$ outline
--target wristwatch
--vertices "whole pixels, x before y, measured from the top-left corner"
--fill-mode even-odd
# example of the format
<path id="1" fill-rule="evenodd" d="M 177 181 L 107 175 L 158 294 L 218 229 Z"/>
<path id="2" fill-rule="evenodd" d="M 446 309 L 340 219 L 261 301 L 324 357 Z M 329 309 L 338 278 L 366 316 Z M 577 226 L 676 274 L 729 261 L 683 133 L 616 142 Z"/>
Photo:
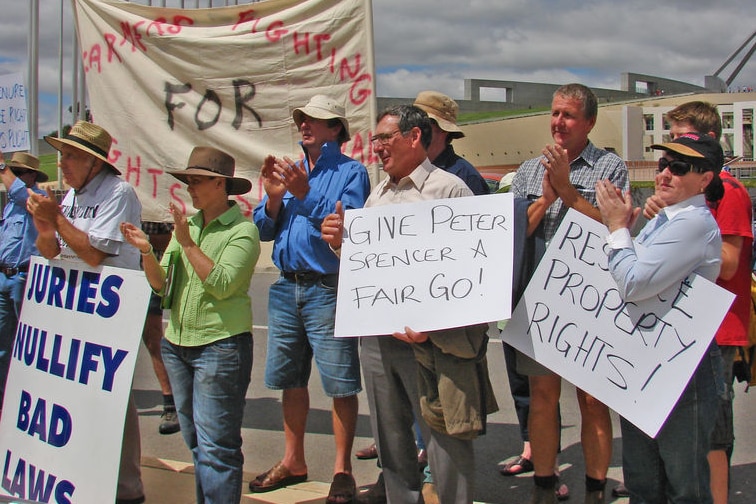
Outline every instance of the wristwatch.
<path id="1" fill-rule="evenodd" d="M 0 163 L 0 172 L 4 171 L 5 170 L 7 166 L 6 163 L 2 162 L 4 163 Z"/>

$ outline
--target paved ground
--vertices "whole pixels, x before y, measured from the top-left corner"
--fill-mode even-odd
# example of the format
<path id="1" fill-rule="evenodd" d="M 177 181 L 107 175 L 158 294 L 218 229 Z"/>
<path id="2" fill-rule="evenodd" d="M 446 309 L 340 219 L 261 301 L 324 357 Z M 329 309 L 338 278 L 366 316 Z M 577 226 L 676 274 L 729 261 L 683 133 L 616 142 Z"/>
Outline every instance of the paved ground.
<path id="1" fill-rule="evenodd" d="M 136 368 L 134 385 L 141 420 L 143 464 L 148 503 L 171 504 L 188 504 L 194 501 L 193 479 L 191 473 L 191 458 L 180 435 L 162 436 L 157 433 L 161 404 L 161 396 L 146 350 L 142 347 Z M 278 275 L 268 269 L 254 275 L 252 288 L 255 329 L 254 360 L 252 382 L 248 391 L 243 431 L 245 462 L 245 472 L 249 478 L 271 467 L 282 456 L 283 440 L 280 393 L 267 390 L 263 384 L 266 330 L 267 287 Z M 489 434 L 476 440 L 477 491 L 476 500 L 489 503 L 519 504 L 528 502 L 532 481 L 531 477 L 503 477 L 497 473 L 496 464 L 501 459 L 518 453 L 521 447 L 516 419 L 508 392 L 501 344 L 494 339 L 489 346 L 489 367 L 501 411 L 489 417 Z M 756 408 L 756 390 L 745 395 L 740 384 L 737 388 L 735 408 L 737 444 L 733 459 L 731 504 L 753 504 L 756 500 Z M 332 472 L 332 448 L 330 404 L 320 391 L 319 378 L 313 375 L 311 391 L 311 406 L 306 444 L 310 480 L 329 483 Z M 565 383 L 562 396 L 563 430 L 562 477 L 572 491 L 571 503 L 582 502 L 584 474 L 579 439 L 579 419 L 573 386 Z M 371 441 L 366 398 L 362 393 L 360 399 L 360 412 L 355 451 Z M 358 485 L 374 482 L 378 472 L 374 461 L 354 460 L 354 470 Z M 609 489 L 621 478 L 621 459 L 618 421 L 614 414 L 615 428 L 614 453 L 609 474 Z M 606 502 L 626 503 L 627 499 L 610 499 Z"/>

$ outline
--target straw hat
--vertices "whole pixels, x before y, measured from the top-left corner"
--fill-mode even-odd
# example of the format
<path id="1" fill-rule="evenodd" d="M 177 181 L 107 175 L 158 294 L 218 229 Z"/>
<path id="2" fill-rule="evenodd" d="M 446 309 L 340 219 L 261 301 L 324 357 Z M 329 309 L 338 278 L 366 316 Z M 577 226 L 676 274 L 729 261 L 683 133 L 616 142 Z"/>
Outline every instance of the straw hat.
<path id="1" fill-rule="evenodd" d="M 453 138 L 461 138 L 465 136 L 461 129 L 457 125 L 458 104 L 451 98 L 437 91 L 421 91 L 417 96 L 413 105 L 419 108 L 427 113 L 429 117 L 437 122 L 440 129 L 451 134 Z"/>
<path id="2" fill-rule="evenodd" d="M 252 186 L 250 181 L 244 178 L 234 177 L 235 167 L 235 159 L 228 154 L 218 149 L 207 146 L 197 146 L 192 150 L 185 170 L 166 172 L 185 183 L 188 183 L 187 177 L 192 175 L 201 176 L 209 176 L 226 178 L 231 180 L 230 186 L 228 192 L 229 195 L 235 195 L 244 194 L 250 191 Z"/>
<path id="3" fill-rule="evenodd" d="M 40 162 L 37 157 L 25 152 L 15 152 L 10 161 L 6 163 L 8 167 L 32 170 L 37 172 L 36 182 L 46 182 L 49 178 L 47 174 L 39 168 Z"/>
<path id="4" fill-rule="evenodd" d="M 71 146 L 88 153 L 103 161 L 107 167 L 111 168 L 116 174 L 121 175 L 121 172 L 108 162 L 108 155 L 112 142 L 111 136 L 106 130 L 99 126 L 85 121 L 77 121 L 65 137 L 60 137 L 44 136 L 45 141 L 59 151 L 64 144 Z"/>
<path id="5" fill-rule="evenodd" d="M 294 109 L 292 115 L 295 124 L 299 127 L 303 120 L 303 114 L 313 118 L 326 120 L 331 119 L 337 119 L 343 124 L 343 135 L 341 139 L 345 142 L 350 139 L 349 130 L 349 123 L 345 116 L 345 108 L 341 105 L 331 98 L 324 95 L 314 95 L 304 107 Z"/>

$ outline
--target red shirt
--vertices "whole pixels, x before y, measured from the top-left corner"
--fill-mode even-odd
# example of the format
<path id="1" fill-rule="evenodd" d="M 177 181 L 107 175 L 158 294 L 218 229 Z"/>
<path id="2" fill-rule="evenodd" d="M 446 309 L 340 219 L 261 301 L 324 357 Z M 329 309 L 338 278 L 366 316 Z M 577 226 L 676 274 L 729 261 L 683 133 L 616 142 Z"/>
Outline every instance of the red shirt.
<path id="1" fill-rule="evenodd" d="M 709 203 L 709 207 L 719 226 L 722 236 L 742 236 L 743 240 L 737 271 L 731 280 L 717 279 L 717 284 L 735 294 L 735 299 L 716 334 L 716 340 L 719 345 L 738 346 L 748 345 L 749 320 L 751 307 L 751 298 L 750 294 L 753 234 L 752 225 L 752 209 L 750 195 L 743 185 L 728 172 L 722 171 L 720 175 L 724 186 L 724 197 L 717 203 Z"/>

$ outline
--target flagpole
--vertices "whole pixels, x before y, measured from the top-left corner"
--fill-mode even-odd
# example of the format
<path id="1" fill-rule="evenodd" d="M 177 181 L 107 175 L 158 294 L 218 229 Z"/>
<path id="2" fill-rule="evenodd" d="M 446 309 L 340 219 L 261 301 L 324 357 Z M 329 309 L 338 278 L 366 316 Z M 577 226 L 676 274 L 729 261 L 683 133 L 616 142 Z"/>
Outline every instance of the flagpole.
<path id="1" fill-rule="evenodd" d="M 38 141 L 38 75 L 39 53 L 38 49 L 39 27 L 39 0 L 31 0 L 29 13 L 30 17 L 29 22 L 28 47 L 28 88 L 27 103 L 28 111 L 27 120 L 29 131 L 29 142 L 31 154 L 37 155 L 39 150 Z"/>

